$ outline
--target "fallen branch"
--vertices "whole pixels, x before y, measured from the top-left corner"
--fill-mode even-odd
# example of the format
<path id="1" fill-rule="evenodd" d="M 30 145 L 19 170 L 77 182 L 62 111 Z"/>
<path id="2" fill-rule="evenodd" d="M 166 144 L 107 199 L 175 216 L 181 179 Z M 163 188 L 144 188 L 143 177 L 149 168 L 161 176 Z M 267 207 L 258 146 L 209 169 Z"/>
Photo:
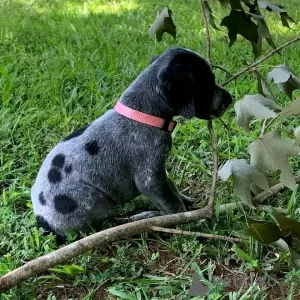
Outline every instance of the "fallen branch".
<path id="1" fill-rule="evenodd" d="M 164 232 L 168 233 L 185 235 L 201 237 L 203 238 L 220 240 L 224 241 L 228 241 L 236 243 L 240 243 L 243 241 L 239 238 L 229 237 L 213 234 L 209 234 L 198 232 L 194 232 L 177 229 L 165 228 L 164 227 L 152 226 L 151 228 L 153 231 Z"/>
<path id="2" fill-rule="evenodd" d="M 152 226 L 158 226 L 167 227 L 175 225 L 188 223 L 212 217 L 212 210 L 207 207 L 194 211 L 157 217 L 120 225 L 91 235 L 61 248 L 43 256 L 39 257 L 8 273 L 0 278 L 0 293 L 5 291 L 19 284 L 23 281 L 46 271 L 50 268 L 67 262 L 76 257 L 102 245 L 113 242 L 125 237 L 145 232 L 150 232 Z"/>
<path id="3" fill-rule="evenodd" d="M 271 51 L 263 57 L 252 64 L 248 66 L 242 70 L 231 77 L 222 84 L 222 86 L 224 86 L 228 84 L 237 78 L 250 70 L 260 64 L 274 54 L 283 49 L 299 41 L 300 41 L 300 37 L 297 37 L 293 39 L 278 47 L 272 51 Z"/>
<path id="4" fill-rule="evenodd" d="M 205 208 L 189 212 L 163 216 L 147 219 L 125 224 L 102 231 L 89 236 L 68 245 L 50 253 L 33 260 L 3 276 L 0 279 L 0 292 L 3 292 L 29 278 L 37 275 L 46 271 L 50 268 L 56 265 L 65 263 L 76 257 L 102 245 L 113 242 L 121 238 L 144 232 L 150 232 L 154 226 L 168 227 L 180 224 L 185 224 L 200 220 L 201 219 L 207 219 L 212 217 L 212 211 L 207 204 Z M 253 203 L 261 203 L 274 196 L 286 187 L 281 183 L 272 187 L 270 192 L 263 192 L 259 194 L 253 199 Z M 241 202 L 225 204 L 220 206 L 220 212 L 224 213 L 229 209 L 237 209 Z M 300 176 L 296 176 L 296 182 L 300 184 Z"/>

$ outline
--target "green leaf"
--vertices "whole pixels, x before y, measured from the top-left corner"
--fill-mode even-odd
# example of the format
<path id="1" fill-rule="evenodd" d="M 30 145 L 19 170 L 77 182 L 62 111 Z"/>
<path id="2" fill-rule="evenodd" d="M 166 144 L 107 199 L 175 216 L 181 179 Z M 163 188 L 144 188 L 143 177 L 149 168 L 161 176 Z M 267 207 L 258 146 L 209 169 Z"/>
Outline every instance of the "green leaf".
<path id="1" fill-rule="evenodd" d="M 243 201 L 247 206 L 253 207 L 252 203 L 251 188 L 251 184 L 254 184 L 258 186 L 262 189 L 266 191 L 270 191 L 267 179 L 256 167 L 249 165 L 245 159 L 233 159 L 227 161 L 223 167 L 219 170 L 218 174 L 221 179 L 225 181 L 232 175 L 233 178 L 234 190 L 235 195 Z"/>
<path id="2" fill-rule="evenodd" d="M 252 49 L 253 55 L 254 53 L 254 58 L 257 59 L 262 53 L 262 38 L 260 37 L 258 42 L 257 44 L 253 42 L 251 42 Z"/>
<path id="3" fill-rule="evenodd" d="M 108 290 L 109 293 L 115 296 L 120 297 L 119 299 L 125 299 L 132 300 L 136 300 L 136 297 L 132 295 L 128 294 L 113 287 L 109 287 Z"/>
<path id="4" fill-rule="evenodd" d="M 291 248 L 290 247 L 283 239 L 279 239 L 278 241 L 274 242 L 274 246 L 276 246 L 285 251 L 289 251 L 290 253 L 290 265 L 294 266 L 295 267 L 300 268 L 300 254 L 295 251 Z"/>
<path id="5" fill-rule="evenodd" d="M 191 297 L 198 296 L 204 296 L 209 290 L 209 288 L 207 286 L 203 285 L 198 276 L 197 272 L 194 272 L 192 284 L 189 290 L 189 296 L 193 296 Z"/>
<path id="6" fill-rule="evenodd" d="M 266 9 L 271 12 L 272 11 L 277 13 L 281 13 L 286 11 L 285 10 L 284 11 L 283 6 L 270 3 L 271 2 L 263 1 L 258 1 L 259 8 L 260 7 Z"/>
<path id="7" fill-rule="evenodd" d="M 172 15 L 172 11 L 167 7 L 166 6 L 158 16 L 157 18 L 150 28 L 148 32 L 148 33 L 150 37 L 156 35 L 156 38 L 159 43 L 162 39 L 162 37 L 165 32 L 168 33 L 173 36 L 174 40 L 176 39 L 176 27 L 173 22 L 171 15 Z"/>
<path id="8" fill-rule="evenodd" d="M 271 100 L 275 101 L 275 98 L 269 84 L 268 83 L 266 79 L 262 76 L 260 72 L 256 71 L 254 71 L 254 73 L 257 79 L 258 83 L 258 89 L 259 93 L 263 95 L 265 97 Z"/>
<path id="9" fill-rule="evenodd" d="M 294 250 L 290 248 L 290 263 L 291 265 L 296 267 L 299 268 L 300 268 L 300 254 L 295 251 Z"/>
<path id="10" fill-rule="evenodd" d="M 266 39 L 267 42 L 269 46 L 270 46 L 274 49 L 276 49 L 276 46 L 273 40 L 273 38 L 270 32 L 267 24 L 265 20 L 263 19 L 259 19 L 257 20 L 258 24 L 258 29 L 260 36 L 261 36 Z"/>
<path id="11" fill-rule="evenodd" d="M 231 9 L 243 10 L 243 8 L 240 0 L 230 0 Z"/>
<path id="12" fill-rule="evenodd" d="M 225 5 L 230 4 L 230 0 L 217 0 L 223 5 Z"/>
<path id="13" fill-rule="evenodd" d="M 203 2 L 205 13 L 205 14 L 208 18 L 210 24 L 215 30 L 219 30 L 219 29 L 216 25 L 214 19 L 214 15 L 213 17 L 212 11 L 207 1 L 205 1 Z"/>
<path id="14" fill-rule="evenodd" d="M 295 101 L 291 103 L 282 110 L 279 116 L 282 118 L 288 118 L 286 117 L 296 116 L 300 115 L 300 96 L 298 96 Z"/>
<path id="15" fill-rule="evenodd" d="M 269 223 L 269 221 L 263 220 L 254 219 L 248 216 L 246 216 L 246 220 L 248 225 L 257 224 L 264 224 Z"/>
<path id="16" fill-rule="evenodd" d="M 295 141 L 294 144 L 298 146 L 300 145 L 300 126 L 295 129 L 294 130 Z"/>
<path id="17" fill-rule="evenodd" d="M 280 13 L 281 21 L 283 26 L 290 28 L 289 22 L 288 21 L 295 23 L 296 23 L 293 18 L 290 17 L 287 12 L 282 12 L 284 13 Z"/>
<path id="18" fill-rule="evenodd" d="M 79 273 L 81 273 L 85 271 L 85 269 L 80 266 L 78 266 L 73 264 L 71 265 L 58 266 L 55 268 L 51 268 L 50 270 L 57 273 L 62 274 L 71 275 L 69 276 L 75 275 Z"/>
<path id="19" fill-rule="evenodd" d="M 251 225 L 251 226 L 244 230 L 245 234 L 254 238 L 259 242 L 262 244 L 270 244 L 280 239 L 281 235 L 281 231 L 277 225 L 271 222 L 266 223 L 262 224 L 256 223 Z"/>
<path id="20" fill-rule="evenodd" d="M 257 44 L 259 41 L 258 26 L 251 20 L 251 16 L 243 11 L 233 9 L 228 16 L 224 17 L 221 23 L 221 26 L 226 26 L 228 30 L 228 34 L 230 41 L 229 46 L 231 47 L 236 40 L 237 38 L 237 34 L 239 34 L 249 41 Z"/>
<path id="21" fill-rule="evenodd" d="M 268 73 L 268 76 L 273 79 L 274 83 L 277 84 L 281 91 L 287 95 L 288 97 L 292 99 L 292 92 L 297 89 L 300 89 L 300 80 L 296 75 L 288 66 L 283 64 L 284 65 L 279 65 L 274 68 L 273 70 Z"/>
<path id="22" fill-rule="evenodd" d="M 297 221 L 289 218 L 281 214 L 274 209 L 273 210 L 274 218 L 275 218 L 284 236 L 289 236 L 287 235 L 292 234 L 292 236 L 297 238 L 300 239 L 300 222 Z"/>
<path id="23" fill-rule="evenodd" d="M 295 179 L 293 175 L 293 170 L 288 161 L 288 157 L 294 155 L 298 155 L 300 152 L 300 147 L 295 145 L 293 139 L 283 138 L 281 137 L 281 133 L 279 130 L 275 130 L 254 141 L 248 146 L 248 152 L 250 153 L 251 157 L 250 161 L 251 165 L 255 166 L 263 173 L 270 171 L 274 171 L 281 170 L 280 178 L 280 182 L 286 186 L 293 190 L 296 184 Z"/>
<path id="24" fill-rule="evenodd" d="M 280 238 L 279 240 L 274 242 L 273 245 L 276 246 L 285 251 L 289 251 L 289 246 L 288 244 L 284 239 Z"/>
<path id="25" fill-rule="evenodd" d="M 246 1 L 245 3 L 248 8 L 249 6 L 249 13 L 252 17 L 256 19 L 258 26 L 258 31 L 260 38 L 264 38 L 270 46 L 274 49 L 276 49 L 276 46 L 273 40 L 273 38 L 270 32 L 267 24 L 264 17 L 259 9 L 259 7 L 254 3 L 256 2 L 252 3 L 250 1 Z M 279 54 L 280 54 L 279 50 L 278 53 Z"/>
<path id="26" fill-rule="evenodd" d="M 259 119 L 264 119 L 273 118 L 278 115 L 272 110 L 269 108 L 277 109 L 281 109 L 275 102 L 271 100 L 266 98 L 259 94 L 253 95 L 246 95 L 243 99 L 236 102 L 234 106 L 237 118 L 237 122 L 239 126 L 245 130 L 246 132 L 250 132 L 249 124 L 252 117 Z"/>
<path id="27" fill-rule="evenodd" d="M 254 260 L 255 261 L 252 257 L 242 250 L 236 245 L 235 246 L 234 244 L 233 249 L 238 256 L 251 264 L 253 264 Z"/>
<path id="28" fill-rule="evenodd" d="M 289 16 L 287 12 L 284 8 L 283 6 L 275 4 L 265 1 L 258 1 L 258 3 L 259 7 L 263 8 L 271 12 L 274 12 L 280 14 L 282 25 L 286 27 L 290 28 L 288 21 L 295 23 L 295 21 Z"/>

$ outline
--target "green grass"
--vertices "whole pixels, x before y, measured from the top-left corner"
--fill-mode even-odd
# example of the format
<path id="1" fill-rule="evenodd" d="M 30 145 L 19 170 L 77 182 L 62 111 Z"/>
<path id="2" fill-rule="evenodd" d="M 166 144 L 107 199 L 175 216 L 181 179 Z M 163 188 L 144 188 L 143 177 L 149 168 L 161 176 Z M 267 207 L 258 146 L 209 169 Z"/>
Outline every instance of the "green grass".
<path id="1" fill-rule="evenodd" d="M 117 1 L 43 0 L 29 1 L 13 0 L 0 2 L 0 84 L 1 88 L 0 143 L 0 276 L 29 260 L 51 251 L 57 247 L 52 236 L 44 236 L 36 228 L 30 200 L 30 189 L 44 157 L 55 144 L 69 133 L 98 117 L 111 107 L 122 92 L 148 63 L 149 59 L 173 45 L 186 46 L 205 55 L 205 40 L 197 0 L 181 1 L 129 0 Z M 137 299 L 189 299 L 188 290 L 191 284 L 193 270 L 197 271 L 210 290 L 210 299 L 295 299 L 299 295 L 300 271 L 288 266 L 288 253 L 277 252 L 272 247 L 263 247 L 251 239 L 238 246 L 229 243 L 165 234 L 142 234 L 90 252 L 75 259 L 67 266 L 59 266 L 45 273 L 41 277 L 28 280 L 19 286 L 2 295 L 3 299 Z M 174 148 L 168 164 L 168 170 L 183 191 L 205 200 L 209 192 L 212 166 L 209 138 L 204 121 L 194 120 L 190 122 L 181 121 L 174 135 Z M 228 133 L 218 121 L 216 125 L 221 162 L 233 157 L 248 158 L 246 147 L 259 133 L 259 122 L 252 123 L 256 129 L 250 134 L 243 133 L 235 123 L 233 109 L 229 109 L 224 119 L 231 129 Z M 212 61 L 233 73 L 242 68 L 245 60 L 252 62 L 251 46 L 240 38 L 230 50 L 227 45 L 226 31 L 223 27 L 221 32 L 212 32 Z M 212 220 L 183 226 L 184 229 L 225 235 L 236 234 L 245 227 L 244 212 L 216 217 Z M 177 41 L 166 35 L 160 44 L 148 38 L 147 32 L 159 9 L 166 5 L 171 8 L 178 33 Z M 299 76 L 300 72 L 300 43 L 284 50 L 281 57 L 275 55 L 262 65 L 263 72 L 280 63 L 287 63 Z M 291 31 L 278 25 L 279 20 L 274 14 L 268 14 L 268 21 L 277 46 L 292 37 L 300 30 L 299 25 L 293 25 Z M 227 87 L 237 100 L 247 93 L 256 93 L 256 81 L 248 73 Z M 217 203 L 231 202 L 235 199 L 232 195 L 230 185 L 219 182 Z M 276 287 L 268 290 L 259 286 L 259 280 L 268 277 L 286 281 L 281 288 Z M 283 1 L 294 18 L 300 20 L 298 0 Z M 273 205 L 287 207 L 292 193 L 287 191 L 272 201 Z M 211 284 L 213 275 L 222 275 L 228 280 L 237 280 L 227 288 L 219 284 Z M 293 128 L 298 126 L 299 118 L 282 124 L 286 134 L 291 134 Z M 226 11 L 216 4 L 215 9 L 218 24 Z M 273 86 L 280 104 L 290 101 Z M 226 75 L 217 69 L 216 73 L 219 82 L 224 81 Z M 299 220 L 300 212 L 296 205 L 292 216 Z M 135 209 L 138 204 L 128 204 L 124 209 L 129 211 Z M 294 159 L 295 173 L 299 174 L 299 160 Z M 290 201 L 297 201 L 299 194 L 295 193 Z"/>

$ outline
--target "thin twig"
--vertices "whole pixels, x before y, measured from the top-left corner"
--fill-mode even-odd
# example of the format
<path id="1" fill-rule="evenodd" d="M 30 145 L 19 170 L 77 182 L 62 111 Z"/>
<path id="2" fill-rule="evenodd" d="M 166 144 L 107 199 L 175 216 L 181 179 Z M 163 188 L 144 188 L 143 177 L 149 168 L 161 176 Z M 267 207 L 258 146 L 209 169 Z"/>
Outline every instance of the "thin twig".
<path id="1" fill-rule="evenodd" d="M 203 0 L 198 0 L 200 1 L 200 5 L 201 9 L 202 17 L 204 24 L 205 28 L 206 42 L 206 54 L 208 62 L 211 64 L 211 44 L 210 37 L 209 26 L 207 21 L 207 17 L 205 11 Z"/>
<path id="2" fill-rule="evenodd" d="M 268 212 L 269 211 L 271 207 L 270 206 L 266 205 L 257 205 L 256 208 L 260 211 Z M 289 212 L 286 211 L 288 210 L 280 207 L 272 207 L 273 208 L 278 212 L 285 215 Z"/>
<path id="3" fill-rule="evenodd" d="M 234 242 L 235 243 L 239 243 L 243 241 L 239 238 L 229 237 L 213 234 L 209 234 L 198 232 L 194 232 L 177 229 L 165 228 L 163 227 L 153 226 L 150 228 L 154 231 L 164 232 L 168 233 L 185 235 L 194 236 L 210 239 L 214 239 L 218 240 Z"/>
<path id="4" fill-rule="evenodd" d="M 260 136 L 261 139 L 262 137 L 265 133 L 268 128 L 280 117 L 280 114 L 277 115 L 277 116 L 272 119 L 271 119 L 269 123 L 267 123 L 267 119 L 264 120 Z"/>
<path id="5" fill-rule="evenodd" d="M 259 138 L 263 138 L 262 137 L 264 134 L 267 128 L 267 125 L 268 119 L 264 119 L 261 131 L 261 133 Z"/>
<path id="6" fill-rule="evenodd" d="M 222 71 L 231 76 L 232 76 L 232 74 L 224 68 L 220 66 L 212 64 L 212 67 L 218 69 L 222 70 Z"/>
<path id="7" fill-rule="evenodd" d="M 212 183 L 211 188 L 209 200 L 207 205 L 208 207 L 209 208 L 213 210 L 213 208 L 216 192 L 217 183 L 218 175 L 218 167 L 219 161 L 217 145 L 216 139 L 213 128 L 212 120 L 209 120 L 207 123 L 207 127 L 209 131 L 212 147 L 213 167 Z"/>
<path id="8" fill-rule="evenodd" d="M 230 129 L 228 125 L 223 121 L 221 117 L 218 118 L 218 119 L 227 131 L 231 130 Z"/>
<path id="9" fill-rule="evenodd" d="M 252 199 L 252 204 L 257 205 L 258 209 L 264 210 L 263 209 L 259 204 L 261 204 L 273 196 L 274 196 L 286 188 L 282 183 L 280 183 L 271 187 L 271 191 L 264 191 L 261 193 L 257 195 Z M 247 210 L 248 206 L 244 205 L 242 201 L 237 201 L 239 202 L 234 202 L 226 204 L 221 205 L 219 208 L 219 214 L 223 214 L 229 211 L 231 211 L 243 208 Z M 296 176 L 295 180 L 298 185 L 300 182 L 300 176 Z M 283 210 L 279 208 L 274 208 L 277 209 L 280 213 L 280 210 L 283 214 L 285 212 Z"/>
<path id="10" fill-rule="evenodd" d="M 215 200 L 216 190 L 218 175 L 218 161 L 219 163 L 217 145 L 216 139 L 213 128 L 212 120 L 207 121 L 207 127 L 209 131 L 212 147 L 213 166 L 212 183 L 210 195 L 210 197 L 207 205 L 208 209 L 209 209 L 213 210 L 214 200 Z M 211 64 L 211 45 L 209 28 L 205 11 L 204 4 L 204 0 L 199 0 L 200 4 L 203 21 L 205 27 L 206 41 L 207 52 L 206 53 L 208 62 Z"/>
<path id="11" fill-rule="evenodd" d="M 236 79 L 238 77 L 242 75 L 251 69 L 255 67 L 261 63 L 266 60 L 271 56 L 280 50 L 284 49 L 284 48 L 297 42 L 300 41 L 300 37 L 297 37 L 293 39 L 278 47 L 272 51 L 271 51 L 263 57 L 252 64 L 248 66 L 234 75 L 223 83 L 222 86 L 224 86 L 228 84 L 232 81 Z"/>

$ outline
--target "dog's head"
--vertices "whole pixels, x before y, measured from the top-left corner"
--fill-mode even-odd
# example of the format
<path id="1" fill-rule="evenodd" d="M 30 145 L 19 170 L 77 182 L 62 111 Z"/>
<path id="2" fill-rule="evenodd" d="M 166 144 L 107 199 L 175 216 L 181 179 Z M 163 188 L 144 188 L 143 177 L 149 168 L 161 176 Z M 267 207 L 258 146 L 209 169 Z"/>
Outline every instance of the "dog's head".
<path id="1" fill-rule="evenodd" d="M 227 91 L 215 82 L 215 77 L 208 62 L 198 54 L 190 50 L 183 48 L 171 48 L 162 54 L 154 58 L 150 63 L 157 72 L 158 84 L 156 90 L 167 105 L 176 115 L 180 115 L 186 118 L 190 118 L 195 117 L 207 120 L 216 117 L 220 117 L 232 102 L 232 97 Z"/>

